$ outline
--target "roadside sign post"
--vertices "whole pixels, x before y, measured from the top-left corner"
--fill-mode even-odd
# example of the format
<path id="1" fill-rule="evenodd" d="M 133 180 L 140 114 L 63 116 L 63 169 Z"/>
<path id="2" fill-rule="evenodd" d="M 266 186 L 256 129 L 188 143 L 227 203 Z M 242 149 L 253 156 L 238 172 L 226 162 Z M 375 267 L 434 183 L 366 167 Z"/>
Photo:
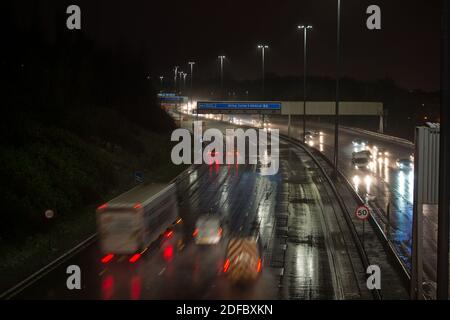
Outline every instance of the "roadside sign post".
<path id="1" fill-rule="evenodd" d="M 365 233 L 365 221 L 369 218 L 370 214 L 370 212 L 369 208 L 365 205 L 360 205 L 362 206 L 358 206 L 355 211 L 355 214 L 358 219 L 362 221 L 363 225 L 361 226 L 363 227 L 362 234 L 362 243 L 364 249 L 365 247 L 364 243 Z"/>
<path id="2" fill-rule="evenodd" d="M 52 220 L 55 216 L 55 214 L 53 210 L 49 209 L 44 212 L 44 214 L 45 218 L 49 221 L 53 221 Z M 49 235 L 48 244 L 49 252 L 53 251 L 52 237 L 52 233 L 51 224 L 49 227 Z"/>
<path id="3" fill-rule="evenodd" d="M 135 182 L 138 183 L 143 183 L 144 181 L 144 173 L 141 171 L 136 171 L 135 174 Z"/>

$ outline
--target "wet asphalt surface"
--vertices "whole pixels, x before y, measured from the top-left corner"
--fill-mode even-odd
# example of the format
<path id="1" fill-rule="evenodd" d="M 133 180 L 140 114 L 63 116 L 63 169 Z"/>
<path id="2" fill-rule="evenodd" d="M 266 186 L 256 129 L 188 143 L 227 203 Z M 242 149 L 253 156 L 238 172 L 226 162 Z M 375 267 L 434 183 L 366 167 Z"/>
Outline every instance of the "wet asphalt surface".
<path id="1" fill-rule="evenodd" d="M 103 256 L 96 242 L 78 253 L 16 295 L 13 299 L 336 299 L 336 288 L 333 278 L 334 272 L 328 250 L 322 218 L 321 194 L 317 191 L 323 182 L 317 170 L 310 170 L 311 160 L 297 149 L 280 140 L 280 169 L 276 175 L 268 176 L 261 175 L 262 164 L 219 165 L 215 164 L 205 164 L 194 167 L 177 184 L 179 196 L 179 212 L 183 221 L 175 227 L 170 237 L 164 237 L 152 244 L 137 262 L 131 264 L 126 257 L 114 257 L 108 264 L 100 263 Z M 222 273 L 226 243 L 231 237 L 258 233 L 264 250 L 263 270 L 256 283 L 241 287 L 236 287 L 230 284 Z M 208 212 L 219 215 L 224 222 L 224 237 L 218 245 L 200 246 L 193 242 L 192 234 L 197 217 Z M 78 265 L 81 270 L 82 290 L 69 290 L 66 285 L 67 277 L 66 268 L 70 265 Z"/>

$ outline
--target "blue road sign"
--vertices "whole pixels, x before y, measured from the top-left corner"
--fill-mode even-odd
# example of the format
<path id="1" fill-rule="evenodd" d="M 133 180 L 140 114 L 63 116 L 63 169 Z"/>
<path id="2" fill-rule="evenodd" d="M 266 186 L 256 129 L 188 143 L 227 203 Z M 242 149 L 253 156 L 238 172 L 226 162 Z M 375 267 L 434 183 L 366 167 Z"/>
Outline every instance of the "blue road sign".
<path id="1" fill-rule="evenodd" d="M 199 101 L 201 102 L 197 102 L 197 109 L 199 113 L 280 113 L 282 104 L 281 102 L 229 102 L 211 101 L 205 102 Z"/>
<path id="2" fill-rule="evenodd" d="M 184 97 L 180 96 L 169 96 L 165 97 L 159 97 L 159 100 L 165 102 L 182 102 L 184 101 Z"/>
<path id="3" fill-rule="evenodd" d="M 174 93 L 158 93 L 158 97 L 174 97 L 177 95 Z"/>

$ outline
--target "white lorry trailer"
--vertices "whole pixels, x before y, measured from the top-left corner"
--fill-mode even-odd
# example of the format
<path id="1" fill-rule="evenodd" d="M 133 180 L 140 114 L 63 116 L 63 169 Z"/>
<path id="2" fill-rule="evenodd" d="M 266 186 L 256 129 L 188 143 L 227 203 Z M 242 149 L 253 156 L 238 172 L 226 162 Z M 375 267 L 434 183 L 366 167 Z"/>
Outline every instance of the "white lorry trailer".
<path id="1" fill-rule="evenodd" d="M 178 208 L 176 188 L 175 184 L 150 184 L 146 185 L 140 185 L 106 203 L 98 208 L 96 212 L 97 227 L 100 240 L 100 248 L 104 254 L 132 254 L 137 253 L 144 249 L 154 241 L 168 228 L 178 219 Z"/>

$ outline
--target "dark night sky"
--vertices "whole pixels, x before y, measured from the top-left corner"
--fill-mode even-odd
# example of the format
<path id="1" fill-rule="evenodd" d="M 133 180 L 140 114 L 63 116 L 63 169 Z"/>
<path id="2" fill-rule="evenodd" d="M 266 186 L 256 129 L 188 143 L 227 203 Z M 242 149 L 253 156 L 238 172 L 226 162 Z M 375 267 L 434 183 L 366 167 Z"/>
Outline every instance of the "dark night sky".
<path id="1" fill-rule="evenodd" d="M 228 57 L 225 67 L 228 74 L 238 79 L 260 78 L 260 55 L 256 48 L 257 43 L 264 42 L 271 46 L 267 56 L 266 71 L 284 75 L 302 75 L 302 38 L 295 26 L 304 23 L 313 24 L 314 30 L 308 35 L 309 71 L 313 75 L 334 77 L 336 68 L 336 0 L 281 0 L 237 1 L 233 0 L 135 1 L 113 1 L 73 0 L 68 3 L 80 4 L 82 11 L 82 28 L 100 49 L 117 51 L 119 47 L 147 64 L 153 76 L 171 76 L 172 67 L 179 64 L 188 72 L 187 60 L 193 60 L 197 62 L 195 71 L 203 77 L 217 77 L 218 71 L 217 55 L 224 54 Z M 439 89 L 440 47 L 440 1 L 431 0 L 342 0 L 342 36 L 343 74 L 362 80 L 372 80 L 389 77 L 405 88 L 432 90 Z M 51 5 L 54 1 L 38 1 L 43 23 L 51 40 L 52 30 L 56 27 L 51 21 L 52 15 L 65 13 Z M 382 31 L 371 31 L 366 29 L 366 7 L 371 4 L 380 5 L 382 12 Z M 15 0 L 17 21 L 24 27 L 28 24 L 27 18 L 32 7 Z"/>

